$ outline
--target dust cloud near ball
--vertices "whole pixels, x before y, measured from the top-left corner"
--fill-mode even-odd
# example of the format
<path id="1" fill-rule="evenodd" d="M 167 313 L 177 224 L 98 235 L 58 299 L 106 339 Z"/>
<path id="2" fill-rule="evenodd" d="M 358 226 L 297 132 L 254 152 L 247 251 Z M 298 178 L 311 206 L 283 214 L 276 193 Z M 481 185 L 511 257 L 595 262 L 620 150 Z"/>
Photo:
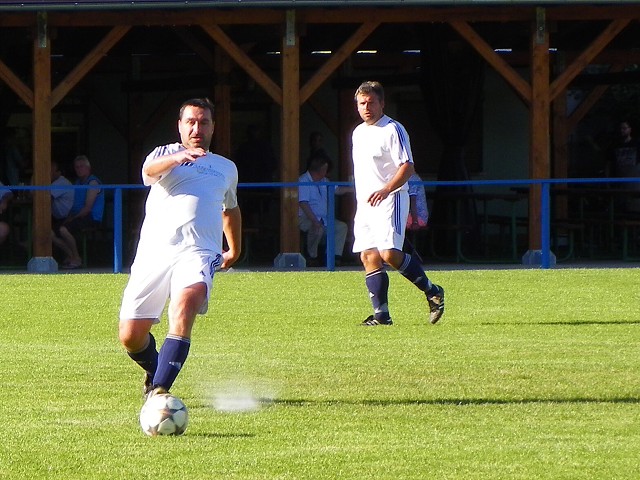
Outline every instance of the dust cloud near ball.
<path id="1" fill-rule="evenodd" d="M 256 412 L 264 408 L 273 403 L 276 397 L 274 386 L 264 381 L 251 380 L 241 379 L 234 379 L 210 385 L 207 389 L 208 393 L 209 405 L 217 411 L 224 413 L 249 413 Z"/>

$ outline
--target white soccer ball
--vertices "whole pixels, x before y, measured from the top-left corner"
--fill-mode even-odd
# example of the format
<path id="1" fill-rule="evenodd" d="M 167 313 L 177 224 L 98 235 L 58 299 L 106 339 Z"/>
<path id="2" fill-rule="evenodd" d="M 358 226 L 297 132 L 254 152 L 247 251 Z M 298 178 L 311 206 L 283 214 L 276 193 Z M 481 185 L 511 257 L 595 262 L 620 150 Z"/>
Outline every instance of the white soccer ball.
<path id="1" fill-rule="evenodd" d="M 140 413 L 140 424 L 144 433 L 149 436 L 168 435 L 182 435 L 186 430 L 188 423 L 188 409 L 180 398 L 168 393 L 164 394 L 155 394 L 148 399 L 143 406 Z"/>

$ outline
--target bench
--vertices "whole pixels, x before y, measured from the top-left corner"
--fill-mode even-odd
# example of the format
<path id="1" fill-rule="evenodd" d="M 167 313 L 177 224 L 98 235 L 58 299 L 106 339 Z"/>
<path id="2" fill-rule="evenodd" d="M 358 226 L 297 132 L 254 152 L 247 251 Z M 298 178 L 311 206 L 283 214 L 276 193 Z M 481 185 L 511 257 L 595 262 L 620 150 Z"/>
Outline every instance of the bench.
<path id="1" fill-rule="evenodd" d="M 242 232 L 242 248 L 240 257 L 235 264 L 240 264 L 244 262 L 249 260 L 251 251 L 252 238 L 260 233 L 260 229 L 256 227 L 243 227 Z"/>
<path id="2" fill-rule="evenodd" d="M 431 253 L 435 259 L 442 261 L 452 260 L 444 257 L 437 252 L 435 243 L 437 235 L 435 234 L 437 231 L 452 232 L 455 234 L 455 261 L 458 262 L 462 261 L 471 262 L 471 260 L 464 255 L 462 247 L 462 240 L 464 233 L 471 231 L 474 228 L 473 225 L 465 224 L 441 223 L 430 224 L 425 231 L 430 233 L 430 247 Z"/>
<path id="3" fill-rule="evenodd" d="M 528 218 L 526 217 L 506 215 L 487 215 L 485 218 L 486 225 L 497 225 L 499 228 L 499 234 L 500 238 L 504 237 L 506 231 L 510 236 L 512 260 L 517 261 L 518 259 L 518 228 L 528 229 Z"/>
<path id="4" fill-rule="evenodd" d="M 560 262 L 572 259 L 575 257 L 575 232 L 583 232 L 585 228 L 584 223 L 561 219 L 551 222 L 552 234 L 552 247 L 558 252 L 560 248 L 560 244 L 559 240 L 562 232 L 566 234 L 568 240 L 567 247 L 567 251 L 565 255 L 561 257 L 557 257 L 556 261 Z"/>
<path id="5" fill-rule="evenodd" d="M 621 218 L 614 220 L 614 225 L 622 228 L 622 258 L 624 261 L 628 261 L 639 260 L 636 258 L 632 258 L 629 253 L 630 239 L 630 234 L 635 234 L 640 226 L 640 219 Z"/>

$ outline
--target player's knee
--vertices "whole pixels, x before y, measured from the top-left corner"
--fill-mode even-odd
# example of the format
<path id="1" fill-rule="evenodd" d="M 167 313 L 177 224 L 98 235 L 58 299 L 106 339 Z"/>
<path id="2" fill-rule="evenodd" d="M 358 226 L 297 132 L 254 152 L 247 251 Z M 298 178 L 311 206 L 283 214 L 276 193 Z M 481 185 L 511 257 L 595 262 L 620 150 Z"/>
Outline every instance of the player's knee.
<path id="1" fill-rule="evenodd" d="M 400 266 L 403 260 L 404 256 L 399 250 L 391 249 L 385 250 L 380 251 L 380 256 L 384 262 L 396 269 Z"/>
<path id="2" fill-rule="evenodd" d="M 119 339 L 121 343 L 127 351 L 132 352 L 140 351 L 145 347 L 148 340 L 149 328 L 147 328 L 147 322 L 130 321 L 124 320 L 126 321 L 120 321 L 119 326 Z"/>
<path id="3" fill-rule="evenodd" d="M 382 268 L 382 259 L 377 249 L 369 249 L 371 250 L 366 250 L 360 253 L 360 258 L 363 265 L 368 272 L 374 269 Z"/>

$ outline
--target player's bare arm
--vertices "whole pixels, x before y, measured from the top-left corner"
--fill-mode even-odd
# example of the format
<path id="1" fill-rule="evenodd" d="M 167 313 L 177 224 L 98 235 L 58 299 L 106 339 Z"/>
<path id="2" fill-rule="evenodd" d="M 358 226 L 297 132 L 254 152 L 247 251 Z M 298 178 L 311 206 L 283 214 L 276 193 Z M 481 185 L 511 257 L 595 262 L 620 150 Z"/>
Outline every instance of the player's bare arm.
<path id="1" fill-rule="evenodd" d="M 158 157 L 145 163 L 142 170 L 144 185 L 151 185 L 159 180 L 174 168 L 184 163 L 196 161 L 200 157 L 205 156 L 207 152 L 202 148 L 198 147 L 196 148 L 190 148 L 177 152 L 174 154 Z"/>
<path id="2" fill-rule="evenodd" d="M 373 206 L 377 206 L 393 192 L 401 187 L 406 183 L 414 172 L 414 165 L 410 162 L 406 162 L 401 165 L 392 179 L 381 189 L 372 193 L 368 199 L 368 203 Z"/>
<path id="3" fill-rule="evenodd" d="M 224 210 L 222 214 L 223 222 L 223 230 L 229 249 L 223 253 L 223 259 L 222 268 L 228 268 L 236 262 L 240 256 L 241 252 L 242 224 L 242 218 L 239 206 L 234 208 Z"/>

